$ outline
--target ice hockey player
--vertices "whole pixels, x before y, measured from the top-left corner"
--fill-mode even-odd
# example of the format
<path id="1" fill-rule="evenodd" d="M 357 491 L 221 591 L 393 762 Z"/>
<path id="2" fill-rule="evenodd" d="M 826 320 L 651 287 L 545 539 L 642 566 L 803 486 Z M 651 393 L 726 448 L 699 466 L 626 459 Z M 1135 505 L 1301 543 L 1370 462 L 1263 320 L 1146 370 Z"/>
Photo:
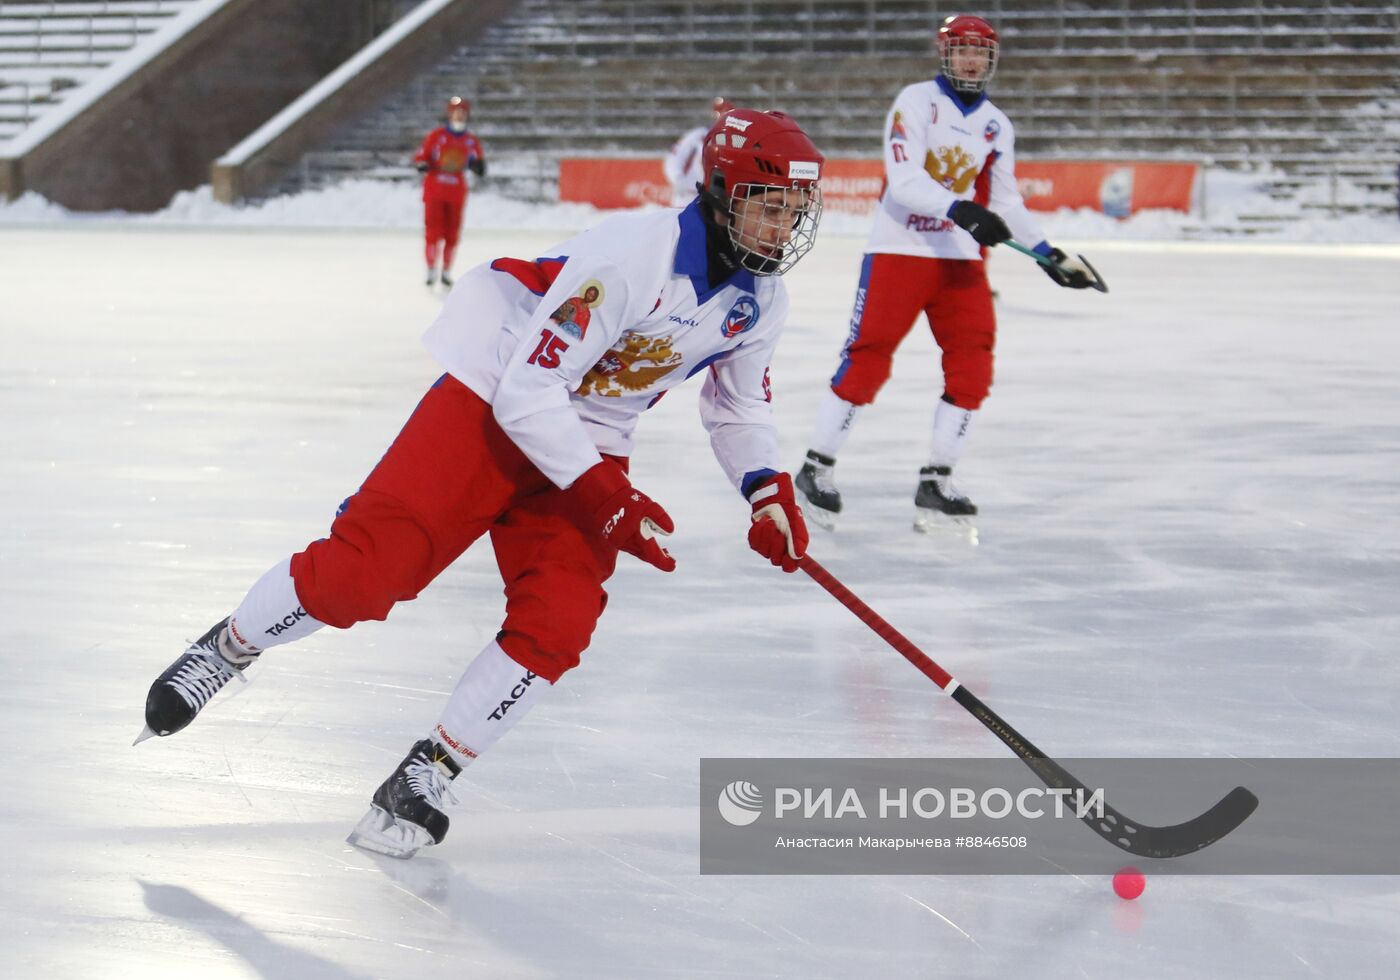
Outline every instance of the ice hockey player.
<path id="1" fill-rule="evenodd" d="M 700 412 L 722 471 L 752 506 L 747 543 L 772 564 L 793 572 L 809 540 L 788 473 L 780 472 L 767 369 L 790 305 L 780 278 L 813 246 L 821 209 L 818 181 L 824 157 L 790 116 L 735 108 L 712 127 L 704 147 L 705 191 L 685 209 L 616 216 L 546 251 L 547 259 L 497 259 L 465 273 L 424 337 L 427 348 L 445 369 L 358 491 L 342 505 L 327 535 L 263 574 L 236 609 L 178 657 L 149 689 L 143 738 L 181 731 L 220 689 L 270 650 L 319 630 L 386 618 L 395 603 L 412 599 L 480 537 L 489 533 L 506 590 L 503 627 L 467 667 L 439 717 L 379 788 L 350 841 L 400 858 L 442 840 L 449 823 L 443 808 L 453 779 L 523 717 L 580 658 L 608 599 L 604 588 L 622 551 L 669 573 L 677 563 L 661 542 L 675 528 L 665 509 L 628 481 L 637 416 L 685 379 L 698 375 Z"/>
<path id="2" fill-rule="evenodd" d="M 915 527 L 924 531 L 946 523 L 969 524 L 978 508 L 950 481 L 991 385 L 996 324 L 993 302 L 980 250 L 1016 238 L 1057 263 L 1045 269 L 1057 284 L 1075 289 L 1093 285 L 1086 265 L 1051 246 L 1023 204 L 1014 172 L 1014 130 L 1008 118 L 984 93 L 998 62 L 998 35 L 981 17 L 962 15 L 946 18 L 936 37 L 942 71 L 934 79 L 909 85 L 898 94 L 883 124 L 886 188 L 880 200 L 860 272 L 849 332 L 829 389 L 819 406 L 808 451 L 796 481 L 811 521 L 834 528 L 843 500 L 833 478 L 836 459 L 859 417 L 889 378 L 893 354 L 923 311 L 941 350 L 944 389 L 934 415 L 929 455 L 918 476 L 915 494 Z"/>
<path id="3" fill-rule="evenodd" d="M 683 207 L 695 199 L 703 179 L 702 162 L 704 140 L 714 121 L 733 108 L 733 104 L 723 97 L 715 97 L 711 103 L 712 120 L 705 125 L 687 131 L 674 143 L 663 160 L 663 167 L 667 179 L 672 186 L 672 206 Z"/>
<path id="4" fill-rule="evenodd" d="M 486 162 L 480 142 L 467 127 L 472 104 L 459 96 L 451 96 L 446 105 L 446 124 L 429 133 L 415 155 L 416 168 L 424 174 L 423 191 L 425 235 L 426 283 L 431 287 L 439 277 L 438 264 L 441 259 L 440 279 L 444 286 L 452 286 L 451 270 L 462 224 L 468 190 L 465 170 L 484 178 L 486 171 Z"/>

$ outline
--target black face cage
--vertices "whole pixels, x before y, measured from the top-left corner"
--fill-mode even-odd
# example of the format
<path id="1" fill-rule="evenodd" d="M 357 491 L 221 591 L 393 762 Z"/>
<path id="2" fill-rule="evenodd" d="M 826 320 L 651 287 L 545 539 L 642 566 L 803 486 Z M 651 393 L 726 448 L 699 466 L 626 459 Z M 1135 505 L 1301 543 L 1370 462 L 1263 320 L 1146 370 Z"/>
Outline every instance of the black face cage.
<path id="1" fill-rule="evenodd" d="M 742 182 L 734 187 L 728 202 L 730 240 L 743 267 L 756 276 L 783 275 L 813 248 L 823 207 L 820 188 L 815 185 L 806 188 Z M 772 195 L 781 191 L 781 198 Z"/>
<path id="2" fill-rule="evenodd" d="M 958 92 L 979 93 L 984 91 L 994 74 L 998 63 L 999 47 L 998 42 L 989 38 L 975 37 L 950 37 L 940 45 L 941 72 Z M 955 75 L 952 65 L 954 51 L 967 48 L 987 50 L 987 68 L 981 78 L 972 78 Z"/>

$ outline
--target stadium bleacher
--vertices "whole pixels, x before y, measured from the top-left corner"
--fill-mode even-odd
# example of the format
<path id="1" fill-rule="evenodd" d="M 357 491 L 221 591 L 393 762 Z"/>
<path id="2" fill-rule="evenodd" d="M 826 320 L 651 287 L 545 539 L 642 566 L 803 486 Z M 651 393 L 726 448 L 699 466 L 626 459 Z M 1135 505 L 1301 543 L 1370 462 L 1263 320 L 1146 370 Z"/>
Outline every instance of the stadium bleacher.
<path id="1" fill-rule="evenodd" d="M 936 72 L 931 39 L 947 7 L 932 0 L 521 0 L 482 37 L 438 61 L 407 71 L 368 107 L 358 106 L 302 153 L 270 193 L 324 185 L 355 174 L 390 180 L 415 180 L 408 158 L 425 132 L 439 123 L 446 95 L 463 93 L 476 104 L 471 125 L 487 146 L 494 184 L 522 197 L 548 199 L 554 192 L 555 161 L 568 155 L 659 155 L 676 135 L 703 120 L 710 96 L 784 109 L 797 117 L 832 157 L 875 157 L 885 110 L 898 88 Z M 1017 124 L 1018 154 L 1027 158 L 1190 159 L 1212 166 L 1278 169 L 1280 196 L 1319 181 L 1343 181 L 1365 191 L 1358 209 L 1393 209 L 1400 124 L 1400 5 L 1391 0 L 1179 0 L 989 0 L 972 8 L 998 26 L 1004 53 L 991 93 Z M 69 93 L 195 0 L 0 0 L 0 148 Z M 413 8 L 412 0 L 377 0 L 391 18 Z"/>
<path id="2" fill-rule="evenodd" d="M 197 0 L 31 0 L 27 2 L 0 2 L 0 144 L 24 130 L 47 110 L 62 102 L 65 95 L 85 82 Z"/>
<path id="3" fill-rule="evenodd" d="M 901 86 L 936 71 L 931 51 L 933 30 L 945 9 L 927 0 L 655 0 L 525 0 L 481 40 L 408 80 L 372 111 L 347 123 L 290 177 L 284 188 L 329 183 L 354 173 L 411 180 L 405 161 L 422 133 L 436 124 L 444 95 L 461 91 L 476 103 L 472 124 L 491 152 L 495 176 L 520 182 L 520 193 L 548 196 L 548 162 L 562 155 L 654 155 L 703 116 L 703 103 L 712 94 L 783 109 L 797 116 L 832 156 L 874 156 L 888 101 Z M 1276 166 L 1289 174 L 1280 189 L 1339 173 L 1372 189 L 1378 207 L 1394 207 L 1396 131 L 1400 123 L 1400 6 L 1388 0 L 1360 0 L 1331 6 L 1311 0 L 1111 0 L 1107 2 L 990 0 L 976 8 L 999 28 L 1004 54 L 992 92 L 1018 126 L 1018 153 L 1028 157 L 1187 159 L 1228 167 Z"/>

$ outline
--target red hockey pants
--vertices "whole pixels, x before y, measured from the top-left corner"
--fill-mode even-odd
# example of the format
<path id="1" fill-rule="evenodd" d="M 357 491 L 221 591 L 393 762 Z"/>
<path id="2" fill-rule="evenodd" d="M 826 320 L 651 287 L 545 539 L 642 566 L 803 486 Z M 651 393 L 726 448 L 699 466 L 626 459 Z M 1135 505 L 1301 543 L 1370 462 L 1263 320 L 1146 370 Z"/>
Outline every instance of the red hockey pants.
<path id="1" fill-rule="evenodd" d="M 893 254 L 866 254 L 863 264 L 849 336 L 842 353 L 842 360 L 831 382 L 832 390 L 844 400 L 859 405 L 871 403 L 890 376 L 894 351 L 908 334 L 922 310 L 942 353 L 945 398 L 962 409 L 977 410 L 988 394 L 993 378 L 993 355 L 996 327 L 993 303 L 983 261 L 939 259 Z"/>
<path id="2" fill-rule="evenodd" d="M 608 598 L 602 586 L 614 570 L 617 551 L 599 536 L 584 533 L 563 515 L 563 494 L 530 462 L 498 426 L 488 404 L 450 375 L 445 375 L 427 393 L 363 486 L 343 504 L 327 536 L 293 557 L 291 568 L 298 596 L 309 615 L 342 629 L 362 620 L 384 620 L 395 603 L 412 599 L 483 534 L 489 532 L 505 587 L 506 616 L 498 641 L 514 661 L 552 682 L 578 663 Z"/>
<path id="3" fill-rule="evenodd" d="M 459 238 L 467 195 L 465 185 L 448 186 L 429 180 L 424 187 L 425 256 L 428 266 L 437 266 L 439 242 L 443 242 L 442 268 L 450 268 Z"/>

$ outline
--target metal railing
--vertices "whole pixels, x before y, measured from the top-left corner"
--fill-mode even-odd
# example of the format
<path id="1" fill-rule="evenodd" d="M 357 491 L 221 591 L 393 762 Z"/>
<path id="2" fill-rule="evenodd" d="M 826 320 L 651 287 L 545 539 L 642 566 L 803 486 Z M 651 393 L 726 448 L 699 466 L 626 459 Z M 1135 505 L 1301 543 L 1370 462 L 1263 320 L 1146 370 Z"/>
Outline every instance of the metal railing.
<path id="1" fill-rule="evenodd" d="M 20 2 L 0 2 L 0 23 L 15 24 L 33 20 L 33 31 L 0 35 L 0 53 L 26 56 L 0 67 L 0 104 L 15 107 L 5 110 L 5 122 L 19 126 L 0 131 L 0 143 L 30 127 L 46 109 L 61 101 L 61 93 L 80 84 L 70 76 L 75 69 L 91 72 L 105 67 L 190 4 L 191 0 L 47 0 Z M 46 82 L 12 76 L 16 70 L 30 72 L 46 70 L 51 74 Z M 45 44 L 57 37 L 68 39 L 62 44 Z M 18 90 L 18 99 L 8 98 L 12 90 Z M 61 51 L 63 58 L 47 57 Z"/>

